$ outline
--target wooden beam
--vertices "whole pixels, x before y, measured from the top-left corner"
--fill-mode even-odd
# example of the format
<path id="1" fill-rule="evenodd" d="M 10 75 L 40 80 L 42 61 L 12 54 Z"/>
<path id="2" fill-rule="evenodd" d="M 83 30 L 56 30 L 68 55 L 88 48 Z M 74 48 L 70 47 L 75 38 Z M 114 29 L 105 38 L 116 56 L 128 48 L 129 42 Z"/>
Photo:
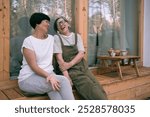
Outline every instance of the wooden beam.
<path id="1" fill-rule="evenodd" d="M 4 44 L 3 42 L 4 46 L 4 58 L 3 56 L 4 60 L 3 63 L 4 61 L 4 72 L 5 72 L 4 76 L 4 80 L 8 80 L 9 78 L 9 63 L 10 65 L 9 56 L 10 58 L 9 50 L 10 44 L 9 46 L 10 38 L 10 0 L 3 0 L 3 5 L 4 9 L 3 13 L 4 11 L 3 16 L 3 24 L 4 22 L 3 27 L 3 32 L 4 30 L 3 35 Z"/>
<path id="2" fill-rule="evenodd" d="M 10 56 L 9 52 L 9 48 L 10 34 L 10 2 L 9 0 L 5 1 L 7 0 L 0 0 L 0 18 L 1 16 L 0 25 L 0 81 L 7 80 L 9 79 L 9 56 Z"/>
<path id="3" fill-rule="evenodd" d="M 0 0 L 0 19 L 1 17 L 0 24 L 0 81 L 3 80 L 3 52 L 4 54 L 3 48 L 4 50 L 3 43 L 3 35 L 2 37 L 3 29 L 3 11 L 2 0 Z"/>
<path id="4" fill-rule="evenodd" d="M 140 1 L 139 6 L 139 43 L 138 41 L 139 45 L 139 56 L 142 58 L 140 60 L 143 66 L 143 57 L 144 49 L 143 51 L 144 46 L 143 48 L 144 42 L 144 0 L 138 0 Z"/>
<path id="5" fill-rule="evenodd" d="M 83 40 L 83 43 L 85 48 L 86 54 L 85 58 L 87 59 L 87 41 L 88 43 L 87 36 L 87 31 L 88 27 L 87 29 L 88 21 L 87 17 L 88 11 L 88 0 L 76 0 L 75 3 L 76 8 L 75 15 L 76 17 L 75 18 L 76 24 L 75 22 L 76 26 L 76 30 L 81 36 Z"/>

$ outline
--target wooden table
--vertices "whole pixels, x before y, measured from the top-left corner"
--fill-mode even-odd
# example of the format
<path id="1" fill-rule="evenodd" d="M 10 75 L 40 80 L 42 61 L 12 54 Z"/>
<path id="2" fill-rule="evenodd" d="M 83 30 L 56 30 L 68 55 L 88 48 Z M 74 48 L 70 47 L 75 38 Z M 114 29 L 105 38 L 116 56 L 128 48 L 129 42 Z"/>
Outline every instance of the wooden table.
<path id="1" fill-rule="evenodd" d="M 109 56 L 98 56 L 99 61 L 100 59 L 101 64 L 100 65 L 104 67 L 111 68 L 112 65 L 116 65 L 117 69 L 118 69 L 120 78 L 123 79 L 123 77 L 121 69 L 121 65 L 127 65 L 131 65 L 132 60 L 133 62 L 133 64 L 137 75 L 139 78 L 140 75 L 136 62 L 139 58 L 140 60 L 140 57 L 138 56 L 113 56 L 115 57 Z M 125 64 L 125 62 L 123 61 L 128 60 L 128 62 L 129 63 Z M 109 63 L 111 64 L 109 67 L 108 61 L 112 61 Z"/>

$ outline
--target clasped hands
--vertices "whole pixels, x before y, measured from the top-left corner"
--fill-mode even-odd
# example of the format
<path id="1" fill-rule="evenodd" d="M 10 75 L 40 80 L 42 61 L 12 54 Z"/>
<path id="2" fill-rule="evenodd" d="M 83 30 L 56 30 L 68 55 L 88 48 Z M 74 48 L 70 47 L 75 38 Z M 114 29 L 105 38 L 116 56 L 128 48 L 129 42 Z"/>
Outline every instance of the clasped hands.
<path id="1" fill-rule="evenodd" d="M 61 71 L 64 71 L 70 69 L 74 64 L 72 61 L 70 62 L 62 62 L 64 63 L 59 66 L 59 67 Z"/>

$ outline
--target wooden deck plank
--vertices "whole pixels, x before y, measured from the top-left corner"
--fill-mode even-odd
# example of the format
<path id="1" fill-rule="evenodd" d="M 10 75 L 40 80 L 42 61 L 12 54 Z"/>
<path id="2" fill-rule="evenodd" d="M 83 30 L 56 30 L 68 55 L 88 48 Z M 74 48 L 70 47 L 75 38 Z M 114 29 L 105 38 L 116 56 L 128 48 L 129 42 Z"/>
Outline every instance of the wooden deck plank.
<path id="1" fill-rule="evenodd" d="M 3 93 L 8 96 L 9 99 L 13 99 L 20 98 L 23 96 L 21 95 L 13 89 L 5 89 L 1 91 L 3 92 Z"/>
<path id="2" fill-rule="evenodd" d="M 136 88 L 136 97 L 141 97 L 143 95 L 149 95 L 150 97 L 150 84 L 143 84 L 145 85 L 141 85 L 141 86 Z"/>
<path id="3" fill-rule="evenodd" d="M 130 89 L 128 89 L 118 92 L 108 95 L 108 97 L 111 101 L 111 99 L 116 100 L 125 100 L 123 99 L 130 100 L 136 100 L 134 99 L 138 100 L 141 99 L 145 99 L 150 96 L 150 89 L 149 91 L 150 87 L 150 84 L 146 84 L 148 85 L 143 85 L 139 87 L 135 87 Z"/>
<path id="4" fill-rule="evenodd" d="M 1 90 L 0 93 L 0 100 L 8 100 L 8 98 Z"/>
<path id="5" fill-rule="evenodd" d="M 48 96 L 41 96 L 29 97 L 23 96 L 25 97 L 21 97 L 13 99 L 14 100 L 49 100 Z"/>
<path id="6" fill-rule="evenodd" d="M 108 84 L 104 85 L 103 86 L 109 95 L 110 92 L 111 93 L 119 92 L 124 90 L 129 89 L 136 87 L 140 87 L 142 85 L 150 84 L 150 76 L 148 77 L 140 78 L 142 77 L 138 78 L 130 79 L 121 81 Z"/>
<path id="7" fill-rule="evenodd" d="M 2 90 L 16 87 L 17 85 L 18 87 L 18 81 L 16 80 L 8 80 L 4 81 L 1 81 L 0 84 L 0 89 Z"/>
<path id="8" fill-rule="evenodd" d="M 22 92 L 19 87 L 17 87 L 13 89 L 15 90 L 15 91 L 20 94 L 20 95 L 25 96 Z"/>
<path id="9" fill-rule="evenodd" d="M 122 91 L 111 94 L 108 95 L 108 99 L 111 100 L 131 100 L 136 99 L 136 95 L 135 94 L 136 88 L 131 88 L 133 89 L 129 89 Z"/>

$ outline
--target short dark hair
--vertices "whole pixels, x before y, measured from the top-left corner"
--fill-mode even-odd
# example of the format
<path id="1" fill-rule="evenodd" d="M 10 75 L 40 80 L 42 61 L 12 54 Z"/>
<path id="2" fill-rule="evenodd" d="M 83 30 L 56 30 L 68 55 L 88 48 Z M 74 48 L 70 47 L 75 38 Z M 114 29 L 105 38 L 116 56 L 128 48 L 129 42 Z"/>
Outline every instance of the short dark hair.
<path id="1" fill-rule="evenodd" d="M 65 17 L 61 16 L 59 17 L 55 20 L 54 25 L 53 27 L 56 32 L 58 31 L 57 22 L 58 20 L 62 18 L 63 20 L 64 18 L 64 22 L 65 20 L 68 24 L 69 22 Z"/>
<path id="2" fill-rule="evenodd" d="M 32 26 L 35 30 L 36 24 L 39 24 L 43 21 L 41 20 L 46 20 L 50 21 L 50 17 L 49 16 L 45 14 L 40 12 L 35 12 L 37 13 L 33 13 L 31 16 L 29 21 L 31 26 Z"/>

